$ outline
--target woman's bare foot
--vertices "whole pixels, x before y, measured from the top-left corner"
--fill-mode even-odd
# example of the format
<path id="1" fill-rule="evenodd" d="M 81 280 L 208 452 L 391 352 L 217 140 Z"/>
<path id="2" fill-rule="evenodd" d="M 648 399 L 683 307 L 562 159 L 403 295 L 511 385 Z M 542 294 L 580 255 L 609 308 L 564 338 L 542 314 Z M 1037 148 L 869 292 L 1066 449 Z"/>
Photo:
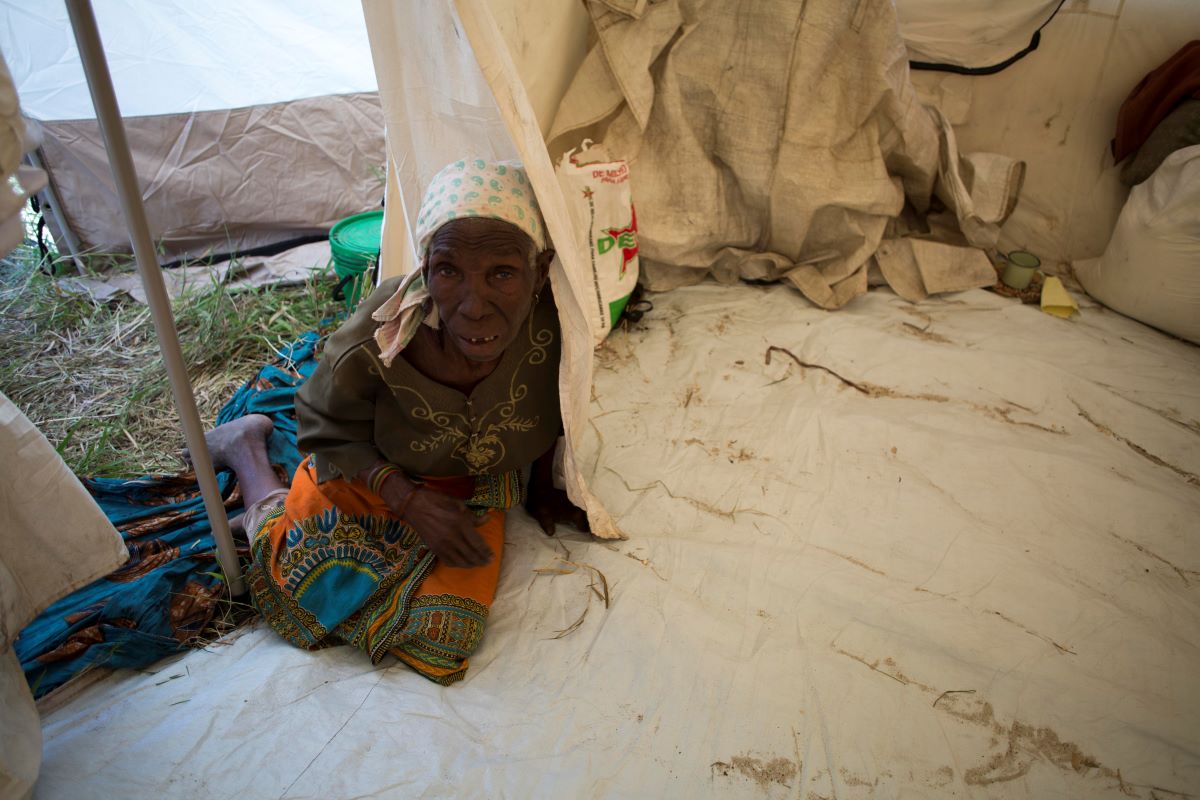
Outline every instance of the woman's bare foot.
<path id="1" fill-rule="evenodd" d="M 221 425 L 207 432 L 204 437 L 215 469 L 228 468 L 233 470 L 241 487 L 244 503 L 248 507 L 276 489 L 285 488 L 276 475 L 269 461 L 267 440 L 274 427 L 270 418 L 260 414 L 251 414 Z M 183 457 L 188 458 L 188 453 L 185 449 Z"/>
<path id="2" fill-rule="evenodd" d="M 231 421 L 206 432 L 205 439 L 215 468 L 227 467 L 237 471 L 238 464 L 250 459 L 257 460 L 260 449 L 262 457 L 266 458 L 268 438 L 274 426 L 270 418 L 261 414 L 251 414 Z"/>

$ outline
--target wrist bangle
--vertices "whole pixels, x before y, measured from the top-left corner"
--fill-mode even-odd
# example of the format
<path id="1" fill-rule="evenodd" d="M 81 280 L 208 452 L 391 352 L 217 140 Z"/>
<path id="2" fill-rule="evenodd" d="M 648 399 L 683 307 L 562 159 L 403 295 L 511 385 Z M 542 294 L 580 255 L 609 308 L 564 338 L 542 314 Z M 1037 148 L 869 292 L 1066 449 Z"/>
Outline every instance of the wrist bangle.
<path id="1" fill-rule="evenodd" d="M 389 475 L 402 471 L 396 465 L 389 463 L 385 463 L 377 468 L 370 476 L 368 480 L 368 488 L 377 495 L 379 495 L 384 482 Z"/>

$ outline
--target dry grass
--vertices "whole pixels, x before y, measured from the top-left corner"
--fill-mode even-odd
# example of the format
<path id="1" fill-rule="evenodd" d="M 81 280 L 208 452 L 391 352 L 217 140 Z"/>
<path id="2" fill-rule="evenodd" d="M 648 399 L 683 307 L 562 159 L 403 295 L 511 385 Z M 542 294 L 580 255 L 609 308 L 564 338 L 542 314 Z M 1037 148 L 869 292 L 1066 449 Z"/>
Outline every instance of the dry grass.
<path id="1" fill-rule="evenodd" d="M 36 253 L 23 248 L 0 262 L 0 390 L 22 409 L 56 447 L 76 475 L 121 477 L 182 470 L 182 435 L 148 307 L 124 297 L 104 303 L 64 291 L 55 280 L 38 269 Z M 200 415 L 206 427 L 212 425 L 219 409 L 257 368 L 271 360 L 278 348 L 305 332 L 325 327 L 327 333 L 341 305 L 331 300 L 333 279 L 321 278 L 303 286 L 231 291 L 222 285 L 203 286 L 175 301 L 173 310 Z M 133 270 L 128 260 L 116 269 Z"/>
<path id="2" fill-rule="evenodd" d="M 574 574 L 582 569 L 590 578 L 587 588 L 590 593 L 586 594 L 587 602 L 580 616 L 571 624 L 556 633 L 551 639 L 560 639 L 570 635 L 580 628 L 586 618 L 591 606 L 592 593 L 602 602 L 606 610 L 610 607 L 610 593 L 608 580 L 603 572 L 589 563 L 572 560 L 570 551 L 559 541 L 565 556 L 557 556 L 553 565 L 533 569 L 535 576 L 557 576 Z"/>

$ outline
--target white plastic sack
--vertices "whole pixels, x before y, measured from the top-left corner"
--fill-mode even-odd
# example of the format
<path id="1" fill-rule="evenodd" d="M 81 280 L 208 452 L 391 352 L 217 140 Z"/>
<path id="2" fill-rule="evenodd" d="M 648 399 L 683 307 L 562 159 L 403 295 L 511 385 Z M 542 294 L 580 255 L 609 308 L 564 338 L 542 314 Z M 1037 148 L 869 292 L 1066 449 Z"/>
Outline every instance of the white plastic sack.
<path id="1" fill-rule="evenodd" d="M 1132 189 L 1103 257 L 1075 263 L 1076 275 L 1089 294 L 1111 308 L 1161 330 L 1200 344 L 1200 145 L 1180 149 L 1166 159 L 1148 180 Z"/>
<path id="2" fill-rule="evenodd" d="M 599 345 L 616 324 L 638 280 L 639 263 L 636 212 L 632 201 L 629 168 L 625 161 L 604 160 L 587 163 L 599 148 L 588 149 L 563 155 L 556 171 L 573 225 L 576 249 L 589 254 L 587 261 L 591 278 L 586 297 L 579 297 L 580 306 L 585 309 L 594 344 Z"/>

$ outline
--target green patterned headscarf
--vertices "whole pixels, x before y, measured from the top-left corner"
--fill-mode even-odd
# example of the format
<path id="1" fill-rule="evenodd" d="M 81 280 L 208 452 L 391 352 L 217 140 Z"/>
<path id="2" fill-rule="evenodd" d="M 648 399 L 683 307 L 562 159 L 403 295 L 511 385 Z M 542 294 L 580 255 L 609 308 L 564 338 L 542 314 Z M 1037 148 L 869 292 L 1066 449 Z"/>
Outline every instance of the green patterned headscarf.
<path id="1" fill-rule="evenodd" d="M 433 179 L 424 196 L 417 222 L 417 252 L 423 262 L 434 233 L 447 222 L 464 217 L 482 217 L 502 220 L 513 224 L 530 236 L 538 253 L 548 247 L 544 224 L 527 175 L 518 162 L 489 162 L 482 159 L 464 159 L 446 166 Z M 437 311 L 430 298 L 421 268 L 407 275 L 392 296 L 371 314 L 380 323 L 374 334 L 383 363 L 387 366 L 407 346 L 422 323 L 434 328 L 439 326 Z"/>
<path id="2" fill-rule="evenodd" d="M 481 159 L 463 159 L 444 167 L 433 179 L 424 196 L 417 222 L 417 249 L 419 257 L 423 259 L 433 234 L 447 222 L 464 217 L 480 217 L 496 219 L 511 223 L 529 235 L 540 253 L 547 245 L 543 221 L 527 175 L 520 162 L 492 162 Z"/>

